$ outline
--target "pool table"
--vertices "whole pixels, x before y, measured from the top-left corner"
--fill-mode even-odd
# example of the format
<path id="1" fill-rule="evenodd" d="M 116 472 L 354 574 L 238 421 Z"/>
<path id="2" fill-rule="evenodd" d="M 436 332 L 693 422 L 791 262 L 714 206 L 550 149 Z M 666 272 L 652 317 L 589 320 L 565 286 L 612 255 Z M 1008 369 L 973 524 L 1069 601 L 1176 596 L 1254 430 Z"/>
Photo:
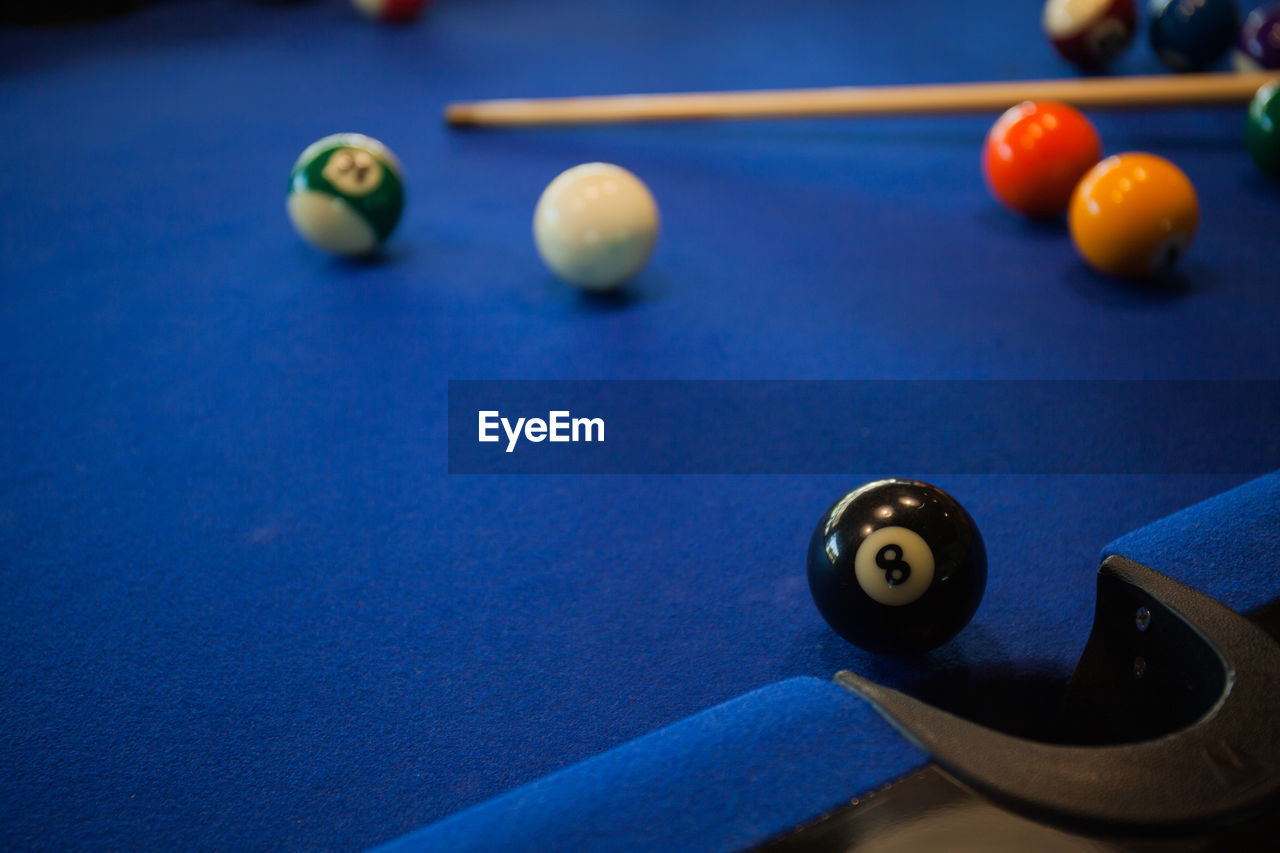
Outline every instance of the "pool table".
<path id="1" fill-rule="evenodd" d="M 868 702 L 871 681 L 1011 736 L 1036 739 L 1089 641 L 1103 558 L 1128 558 L 1242 613 L 1263 613 L 1280 595 L 1280 454 L 1273 425 L 1280 410 L 1280 185 L 1259 173 L 1242 148 L 1244 107 L 1091 112 L 1107 153 L 1144 149 L 1174 160 L 1197 186 L 1201 231 L 1174 276 L 1153 283 L 1095 275 L 1076 257 L 1062 221 L 1028 222 L 998 206 L 983 186 L 978 153 L 995 114 L 456 131 L 440 120 L 456 99 L 1072 77 L 1041 33 L 1036 2 L 903 3 L 436 0 L 416 22 L 379 27 L 339 0 L 285 3 L 171 0 L 115 15 L 0 28 L 0 115 L 6 126 L 0 220 L 0 845 L 7 849 L 738 849 L 763 845 L 919 770 L 937 757 Z M 958 498 L 982 530 L 990 565 L 986 595 L 970 626 L 937 651 L 908 659 L 875 656 L 845 643 L 820 619 L 805 582 L 805 550 L 814 525 L 833 500 L 859 483 L 891 475 L 929 480 Z M 643 178 L 659 202 L 663 228 L 648 268 L 613 298 L 585 297 L 542 267 L 530 237 L 533 203 L 556 173 L 589 160 L 619 163 Z M 331 259 L 301 243 L 284 213 L 291 163 L 309 142 L 336 131 L 366 132 L 391 146 L 404 165 L 407 212 L 381 253 L 362 261 Z M 602 458 L 470 443 L 479 394 L 555 409 L 560 382 L 616 412 Z M 1114 72 L 1161 72 L 1140 36 Z M 1255 716 L 1262 733 L 1275 732 L 1275 685 Z M 855 401 L 869 387 L 901 404 L 866 408 Z M 617 399 L 641 384 L 654 407 Z M 713 433 L 732 418 L 744 446 Z"/>

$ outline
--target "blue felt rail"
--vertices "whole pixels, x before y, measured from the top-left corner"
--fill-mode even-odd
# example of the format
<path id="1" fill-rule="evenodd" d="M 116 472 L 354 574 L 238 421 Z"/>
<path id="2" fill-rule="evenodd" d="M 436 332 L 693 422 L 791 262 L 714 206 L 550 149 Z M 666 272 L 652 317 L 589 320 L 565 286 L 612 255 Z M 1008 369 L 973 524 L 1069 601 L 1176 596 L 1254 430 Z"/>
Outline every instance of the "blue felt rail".
<path id="1" fill-rule="evenodd" d="M 829 681 L 804 676 L 775 683 L 705 711 L 451 817 L 380 848 L 383 853 L 437 850 L 488 851 L 497 850 L 532 851 L 596 849 L 688 851 L 733 850 L 757 844 L 838 806 L 857 795 L 924 764 L 928 757 L 898 737 L 867 703 Z"/>
<path id="2" fill-rule="evenodd" d="M 1143 527 L 1112 542 L 1103 551 L 1102 556 L 1119 555 L 1148 566 L 1213 597 L 1244 614 L 1280 598 L 1280 471 L 1254 480 Z"/>

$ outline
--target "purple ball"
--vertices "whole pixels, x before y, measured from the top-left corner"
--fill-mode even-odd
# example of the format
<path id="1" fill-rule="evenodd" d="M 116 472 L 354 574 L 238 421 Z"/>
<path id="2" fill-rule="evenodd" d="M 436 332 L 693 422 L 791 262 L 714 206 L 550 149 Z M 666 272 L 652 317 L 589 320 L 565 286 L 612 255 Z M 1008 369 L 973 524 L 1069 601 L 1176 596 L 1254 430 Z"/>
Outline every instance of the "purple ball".
<path id="1" fill-rule="evenodd" d="M 1273 69 L 1280 69 L 1280 3 L 1274 3 L 1254 10 L 1248 17 L 1242 29 L 1234 56 L 1235 66 L 1242 71 L 1251 71 Z"/>

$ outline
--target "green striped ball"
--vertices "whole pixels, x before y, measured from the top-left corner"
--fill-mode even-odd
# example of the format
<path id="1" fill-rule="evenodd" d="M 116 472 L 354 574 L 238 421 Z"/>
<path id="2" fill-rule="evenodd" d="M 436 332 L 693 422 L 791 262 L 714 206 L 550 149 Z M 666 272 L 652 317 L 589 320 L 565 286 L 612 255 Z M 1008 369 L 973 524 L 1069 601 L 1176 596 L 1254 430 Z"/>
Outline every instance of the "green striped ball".
<path id="1" fill-rule="evenodd" d="M 370 254 L 390 236 L 400 219 L 405 204 L 401 165 L 390 149 L 376 139 L 357 133 L 340 133 L 324 137 L 306 148 L 296 161 L 288 181 L 287 210 L 296 231 L 312 246 L 333 254 L 356 257 Z"/>

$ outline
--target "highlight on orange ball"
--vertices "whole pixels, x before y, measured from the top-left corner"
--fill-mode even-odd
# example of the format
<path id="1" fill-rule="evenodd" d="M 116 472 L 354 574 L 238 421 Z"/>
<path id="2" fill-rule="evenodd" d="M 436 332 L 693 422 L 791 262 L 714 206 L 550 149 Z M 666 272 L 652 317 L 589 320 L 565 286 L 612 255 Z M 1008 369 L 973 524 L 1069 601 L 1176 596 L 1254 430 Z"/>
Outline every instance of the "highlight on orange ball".
<path id="1" fill-rule="evenodd" d="M 1008 109 L 989 130 L 983 150 L 982 166 L 987 185 L 993 196 L 1004 205 L 1022 214 L 1033 217 L 1052 217 L 1064 213 L 1080 178 L 1102 157 L 1101 141 L 1091 122 L 1081 112 L 1066 104 L 1053 101 L 1026 101 Z"/>

